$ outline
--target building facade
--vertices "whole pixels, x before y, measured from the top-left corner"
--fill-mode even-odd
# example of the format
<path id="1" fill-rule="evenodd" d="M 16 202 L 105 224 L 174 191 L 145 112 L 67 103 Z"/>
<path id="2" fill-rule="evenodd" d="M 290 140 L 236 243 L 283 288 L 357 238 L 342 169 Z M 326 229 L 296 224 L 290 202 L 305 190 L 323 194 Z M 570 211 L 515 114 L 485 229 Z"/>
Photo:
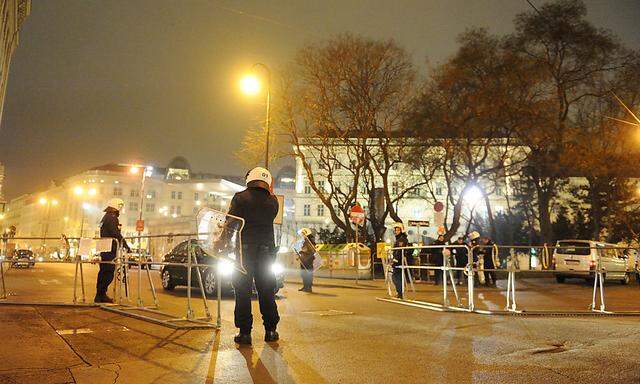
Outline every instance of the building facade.
<path id="1" fill-rule="evenodd" d="M 416 242 L 437 237 L 439 228 L 445 224 L 445 218 L 450 222 L 453 215 L 453 204 L 446 204 L 449 194 L 457 197 L 456 192 L 461 190 L 462 186 L 448 183 L 443 173 L 433 172 L 427 184 L 409 190 L 407 186 L 416 185 L 424 178 L 424 174 L 408 164 L 398 162 L 391 167 L 388 178 L 389 194 L 393 201 L 401 194 L 394 206 L 407 229 L 411 241 Z M 353 189 L 354 182 L 353 169 L 348 169 L 349 160 L 356 157 L 348 146 L 338 145 L 332 151 L 326 151 L 326 145 L 319 146 L 312 145 L 299 148 L 307 162 L 306 168 L 299 156 L 296 160 L 295 193 L 292 220 L 297 227 L 309 227 L 318 230 L 322 228 L 334 228 L 328 207 L 322 201 L 310 183 L 308 168 L 314 176 L 314 185 L 329 194 L 333 188 L 341 188 L 345 193 Z M 514 178 L 506 176 L 472 188 L 463 196 L 461 235 L 465 230 L 465 224 L 473 217 L 486 217 L 487 212 L 484 197 L 487 196 L 493 213 L 504 212 L 509 205 L 514 203 L 513 198 L 514 190 L 513 186 Z M 504 148 L 496 144 L 494 154 L 489 155 L 497 158 L 506 151 L 510 153 L 509 157 L 512 161 L 523 156 L 523 147 Z M 357 201 L 368 213 L 370 197 L 363 183 L 358 186 Z M 435 203 L 443 203 L 445 211 L 436 212 Z M 423 222 L 420 227 L 408 225 L 410 220 Z M 392 221 L 388 216 L 386 226 L 391 229 Z M 385 237 L 391 239 L 393 233 L 389 229 Z M 375 183 L 382 187 L 382 180 L 376 179 Z M 328 166 L 329 161 L 336 164 Z M 331 159 L 326 160 L 329 152 Z M 451 185 L 453 190 L 448 190 Z"/>
<path id="2" fill-rule="evenodd" d="M 109 164 L 91 169 L 72 176 L 58 183 L 52 183 L 48 189 L 14 198 L 7 205 L 3 224 L 5 228 L 16 226 L 16 237 L 59 237 L 63 234 L 69 237 L 90 237 L 99 235 L 99 224 L 108 201 L 113 198 L 123 199 L 125 205 L 120 217 L 123 235 L 131 237 L 137 235 L 136 223 L 141 213 L 145 224 L 144 234 L 162 234 L 165 229 L 176 227 L 172 222 L 191 223 L 192 232 L 196 230 L 195 213 L 204 206 L 226 211 L 234 194 L 245 188 L 233 178 L 193 172 L 184 158 L 176 158 L 165 168 L 138 166 L 133 167 L 127 164 Z M 144 186 L 141 190 L 143 170 L 146 170 Z M 139 169 L 133 174 L 132 169 Z"/>
<path id="3" fill-rule="evenodd" d="M 31 9 L 31 0 L 3 0 L 0 4 L 0 12 L 2 19 L 2 28 L 0 31 L 0 45 L 1 47 L 0 56 L 0 121 L 2 121 L 2 115 L 9 74 L 10 65 L 12 56 L 18 44 L 18 34 Z"/>

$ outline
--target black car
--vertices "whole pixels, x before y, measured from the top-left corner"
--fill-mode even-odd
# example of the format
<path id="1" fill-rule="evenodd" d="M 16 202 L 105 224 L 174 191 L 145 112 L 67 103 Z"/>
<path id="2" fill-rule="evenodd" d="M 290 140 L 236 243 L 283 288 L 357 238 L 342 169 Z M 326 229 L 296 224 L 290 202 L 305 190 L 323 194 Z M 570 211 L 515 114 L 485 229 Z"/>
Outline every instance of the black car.
<path id="1" fill-rule="evenodd" d="M 16 267 L 27 267 L 25 268 L 31 267 L 35 265 L 35 258 L 34 254 L 31 250 L 23 249 L 19 249 L 14 252 L 14 254 L 11 260 L 11 266 Z"/>
<path id="2" fill-rule="evenodd" d="M 197 240 L 191 239 L 191 251 L 194 252 L 198 264 L 204 264 L 208 267 L 198 267 L 200 268 L 204 289 L 207 296 L 213 296 L 217 295 L 217 269 L 220 268 L 222 293 L 233 293 L 232 280 L 233 273 L 239 273 L 234 267 L 233 263 L 228 260 L 218 259 L 210 256 L 204 251 Z M 185 286 L 188 284 L 187 277 L 187 269 L 185 266 L 173 265 L 166 265 L 162 267 L 161 276 L 162 285 L 165 290 L 172 290 L 177 286 Z M 163 257 L 163 262 L 172 263 L 178 263 L 186 265 L 189 245 L 188 241 L 183 241 L 175 247 L 167 254 Z M 276 275 L 276 294 L 284 284 L 284 270 L 280 264 L 274 263 L 272 269 Z M 191 287 L 199 287 L 197 272 L 197 267 L 192 267 Z"/>

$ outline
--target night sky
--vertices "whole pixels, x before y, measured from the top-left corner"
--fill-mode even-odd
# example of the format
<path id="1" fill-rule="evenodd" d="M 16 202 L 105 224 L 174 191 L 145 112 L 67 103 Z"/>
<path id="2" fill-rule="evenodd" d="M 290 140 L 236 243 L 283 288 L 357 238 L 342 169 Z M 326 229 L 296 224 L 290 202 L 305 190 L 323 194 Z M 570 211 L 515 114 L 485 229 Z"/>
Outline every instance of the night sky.
<path id="1" fill-rule="evenodd" d="M 5 194 L 9 198 L 47 186 L 50 180 L 65 177 L 94 166 L 112 162 L 141 162 L 163 166 L 175 155 L 182 155 L 189 159 L 194 170 L 236 175 L 245 172 L 233 155 L 246 128 L 256 124 L 263 115 L 263 102 L 242 96 L 237 89 L 238 77 L 258 60 L 276 68 L 289 60 L 305 42 L 347 31 L 375 38 L 394 38 L 412 54 L 417 65 L 440 62 L 456 50 L 455 36 L 469 27 L 482 26 L 499 35 L 512 32 L 512 19 L 518 12 L 532 10 L 525 0 L 391 0 L 287 1 L 103 0 L 33 0 L 31 13 L 20 32 L 20 44 L 13 57 L 0 136 L 0 160 L 6 167 Z M 587 2 L 590 20 L 599 27 L 611 29 L 629 47 L 640 48 L 640 0 L 592 0 Z"/>

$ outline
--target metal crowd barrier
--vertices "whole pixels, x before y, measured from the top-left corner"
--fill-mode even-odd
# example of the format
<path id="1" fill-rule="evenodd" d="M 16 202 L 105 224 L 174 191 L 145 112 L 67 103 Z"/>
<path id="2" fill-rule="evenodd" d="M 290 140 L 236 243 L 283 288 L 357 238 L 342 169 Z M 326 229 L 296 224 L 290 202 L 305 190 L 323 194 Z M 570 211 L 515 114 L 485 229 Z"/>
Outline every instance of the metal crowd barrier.
<path id="1" fill-rule="evenodd" d="M 201 268 L 211 267 L 209 264 L 199 264 L 192 248 L 192 240 L 199 238 L 197 233 L 181 234 L 136 236 L 131 238 L 144 239 L 150 243 L 153 239 L 184 239 L 175 242 L 176 245 L 186 240 L 188 245 L 187 260 L 183 263 L 175 263 L 160 261 L 144 261 L 139 253 L 137 261 L 128 261 L 120 243 L 116 249 L 116 256 L 113 261 L 91 260 L 92 255 L 82 255 L 72 252 L 74 248 L 72 244 L 77 244 L 75 251 L 77 252 L 81 241 L 93 240 L 97 241 L 106 239 L 93 239 L 41 237 L 14 237 L 1 242 L 0 255 L 0 279 L 1 283 L 0 304 L 9 305 L 89 306 L 95 306 L 107 311 L 113 312 L 176 329 L 218 329 L 221 325 L 221 270 L 216 267 L 217 299 L 217 312 L 214 324 L 202 280 Z M 73 296 L 71 301 L 57 302 L 21 300 L 9 300 L 6 281 L 7 270 L 25 263 L 28 267 L 32 264 L 75 264 L 75 270 L 73 288 Z M 151 274 L 151 266 L 179 266 L 187 269 L 187 298 L 186 313 L 184 317 L 178 317 L 159 310 L 160 305 Z M 87 303 L 83 264 L 113 264 L 115 269 L 112 287 L 114 303 Z M 196 317 L 192 303 L 192 269 L 196 267 L 198 286 L 203 300 L 204 316 Z M 132 265 L 138 266 L 135 304 L 131 304 L 131 299 L 127 267 Z M 142 299 L 142 269 L 145 269 L 154 304 L 153 306 L 145 306 Z M 34 259 L 16 259 L 14 256 L 19 249 L 30 250 Z M 45 244 L 48 242 L 60 242 L 53 246 Z M 41 242 L 39 247 L 28 242 Z M 16 245 L 15 249 L 8 249 L 11 243 Z"/>
<path id="2" fill-rule="evenodd" d="M 388 297 L 377 300 L 396 303 L 437 311 L 452 311 L 494 315 L 548 315 L 553 316 L 576 315 L 597 315 L 636 316 L 640 315 L 640 310 L 608 310 L 605 304 L 605 278 L 607 270 L 603 262 L 602 253 L 606 250 L 626 250 L 633 249 L 628 247 L 596 246 L 543 246 L 481 245 L 474 246 L 454 244 L 422 246 L 396 247 L 388 249 L 387 256 L 383 260 Z M 584 310 L 548 309 L 525 309 L 517 305 L 516 275 L 525 273 L 535 276 L 554 275 L 567 273 L 593 281 L 589 304 L 585 301 Z M 498 273 L 506 276 L 507 284 L 504 294 L 504 309 L 482 309 L 477 307 L 475 287 L 480 282 L 486 283 L 486 275 Z M 569 249 L 596 249 L 592 270 L 578 272 L 558 271 L 554 266 L 556 250 Z M 442 303 L 415 299 L 416 291 L 411 271 L 441 271 L 442 275 L 441 291 L 442 295 Z M 408 265 L 407 258 L 415 253 L 428 252 L 429 249 L 439 249 L 444 255 L 441 265 Z M 389 261 L 394 252 L 401 252 L 401 265 L 395 267 L 401 270 L 401 281 L 403 297 L 393 298 L 394 287 L 390 277 L 394 268 Z M 458 293 L 453 275 L 454 271 L 462 271 L 466 278 L 467 287 L 466 304 Z M 453 249 L 466 249 L 467 255 L 466 266 L 462 267 L 451 266 Z M 485 253 L 493 259 L 494 268 L 485 268 L 483 260 Z M 626 274 L 635 273 L 640 280 L 640 270 L 630 270 L 627 264 Z M 449 299 L 449 290 L 454 294 L 456 302 L 453 306 Z M 534 266 L 521 260 L 531 260 L 535 258 L 538 264 Z M 413 293 L 408 295 L 407 288 Z M 593 254 L 589 250 L 589 258 Z"/>

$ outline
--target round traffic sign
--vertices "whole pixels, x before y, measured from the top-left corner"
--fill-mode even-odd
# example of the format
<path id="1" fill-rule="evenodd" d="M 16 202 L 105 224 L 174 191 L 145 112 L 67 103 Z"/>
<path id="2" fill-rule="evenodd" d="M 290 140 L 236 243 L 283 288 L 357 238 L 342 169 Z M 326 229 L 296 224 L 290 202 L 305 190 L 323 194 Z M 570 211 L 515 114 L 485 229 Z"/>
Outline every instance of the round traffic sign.
<path id="1" fill-rule="evenodd" d="M 438 201 L 434 204 L 433 208 L 435 212 L 440 212 L 444 209 L 444 205 L 443 203 Z"/>

